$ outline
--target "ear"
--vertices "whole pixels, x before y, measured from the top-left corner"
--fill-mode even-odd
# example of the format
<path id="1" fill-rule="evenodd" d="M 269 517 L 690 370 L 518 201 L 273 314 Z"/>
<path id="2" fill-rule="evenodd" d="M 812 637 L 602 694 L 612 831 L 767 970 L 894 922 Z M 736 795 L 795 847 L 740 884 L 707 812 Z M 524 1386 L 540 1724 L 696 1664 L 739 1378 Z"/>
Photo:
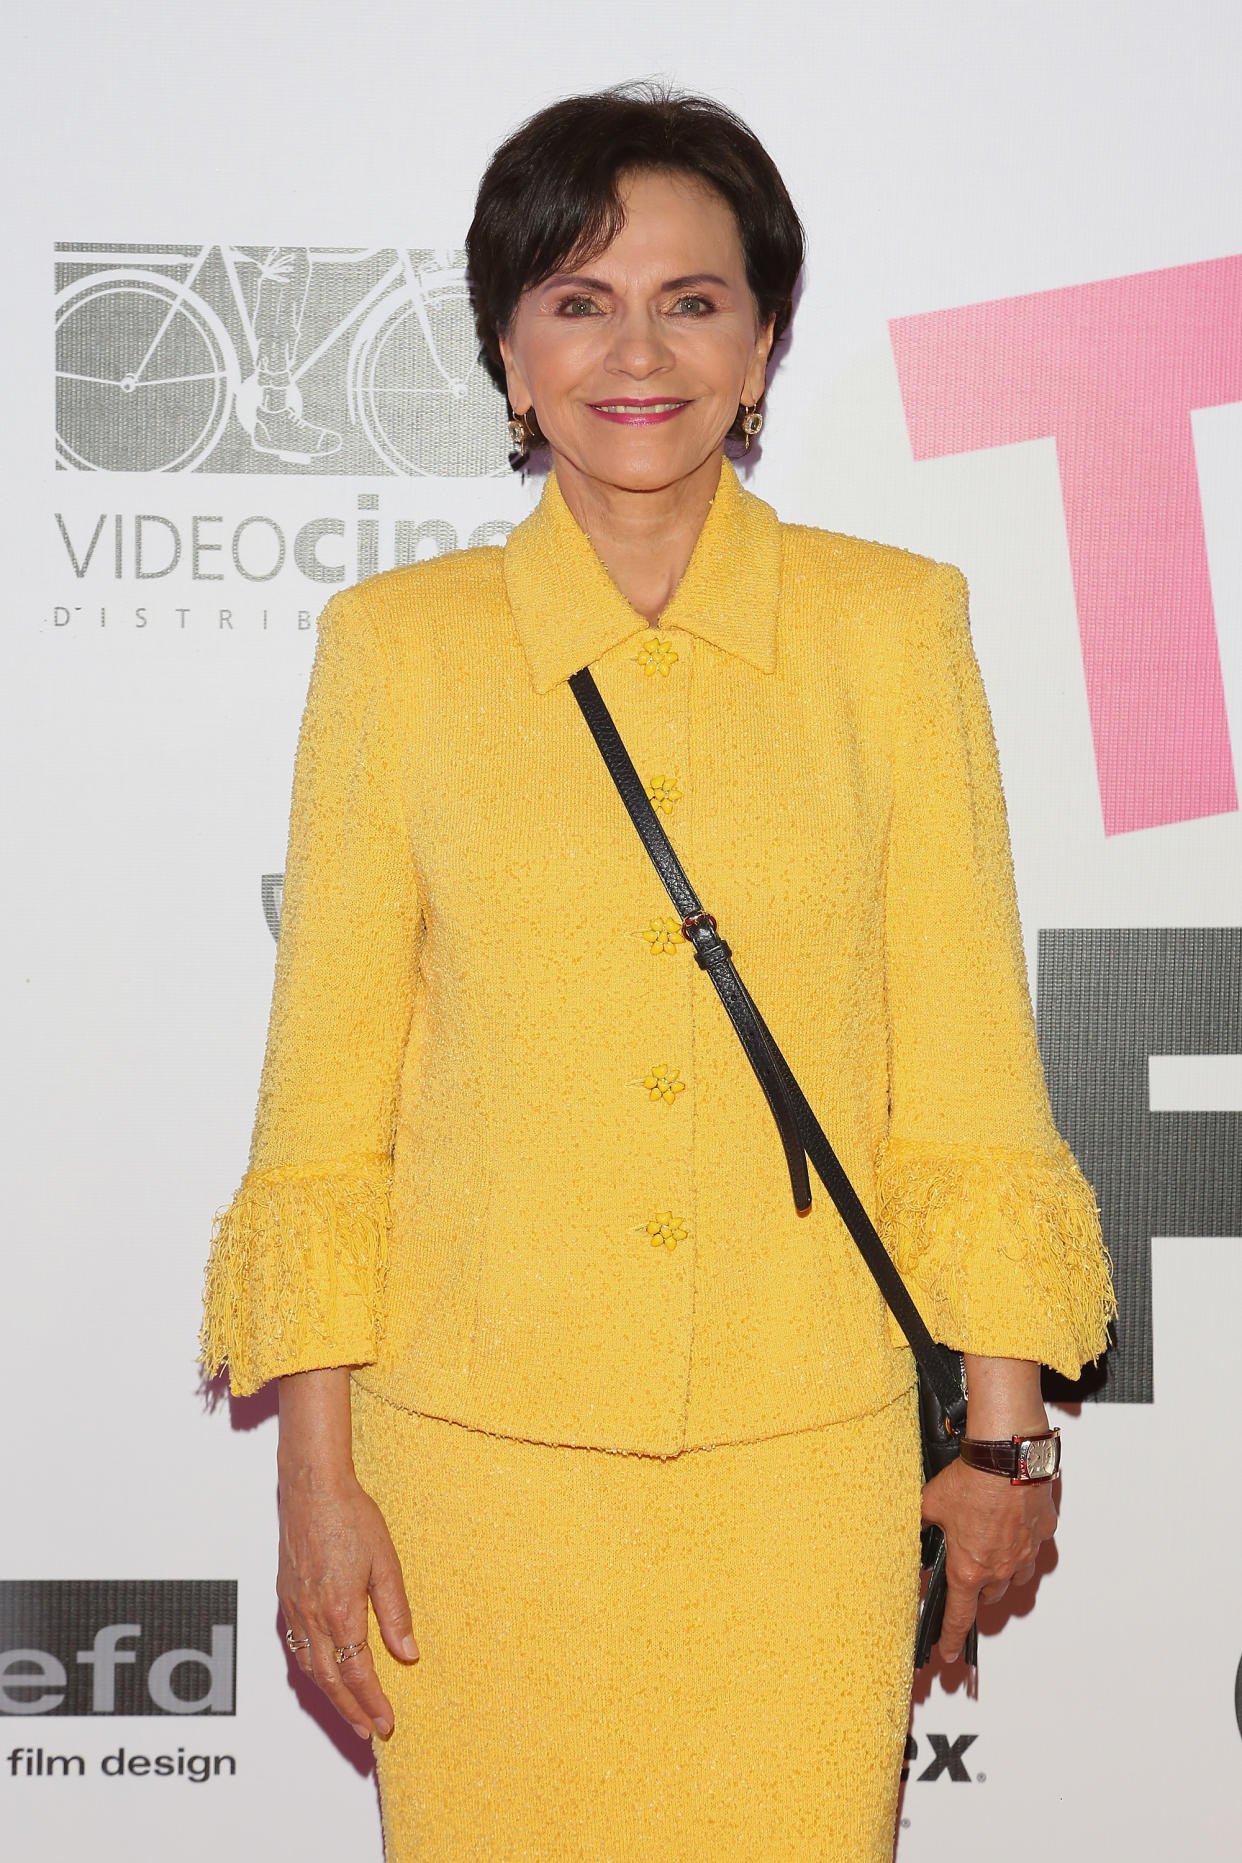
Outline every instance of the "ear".
<path id="1" fill-rule="evenodd" d="M 510 340 L 505 334 L 498 334 L 497 342 L 506 376 L 508 400 L 515 413 L 524 413 L 530 408 L 534 398 L 515 358 Z"/>
<path id="2" fill-rule="evenodd" d="M 766 373 L 774 338 L 775 317 L 771 316 L 759 329 L 751 359 L 746 375 L 741 399 L 749 406 L 760 402 L 766 390 Z"/>

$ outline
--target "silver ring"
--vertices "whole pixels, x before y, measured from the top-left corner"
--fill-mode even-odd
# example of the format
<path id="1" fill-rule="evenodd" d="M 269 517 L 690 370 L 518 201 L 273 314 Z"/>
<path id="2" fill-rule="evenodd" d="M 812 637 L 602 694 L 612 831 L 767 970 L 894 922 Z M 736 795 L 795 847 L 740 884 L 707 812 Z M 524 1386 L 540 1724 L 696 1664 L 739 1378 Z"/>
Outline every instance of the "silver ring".
<path id="1" fill-rule="evenodd" d="M 291 1628 L 285 1632 L 285 1642 L 292 1653 L 300 1649 L 307 1649 L 311 1646 L 309 1637 L 297 1637 Z"/>
<path id="2" fill-rule="evenodd" d="M 343 1664 L 357 1655 L 368 1646 L 366 1638 L 361 1641 L 342 1646 L 334 1646 L 334 1656 L 338 1666 Z"/>

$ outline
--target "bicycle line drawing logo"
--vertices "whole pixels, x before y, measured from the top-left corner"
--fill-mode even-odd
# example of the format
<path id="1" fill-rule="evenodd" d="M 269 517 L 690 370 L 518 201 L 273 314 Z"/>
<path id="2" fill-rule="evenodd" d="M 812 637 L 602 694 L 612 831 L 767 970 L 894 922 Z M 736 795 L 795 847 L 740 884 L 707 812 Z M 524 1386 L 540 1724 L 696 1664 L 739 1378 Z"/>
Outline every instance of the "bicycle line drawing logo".
<path id="1" fill-rule="evenodd" d="M 209 472 L 486 477 L 508 474 L 507 407 L 480 358 L 461 252 L 414 249 L 57 244 L 56 249 L 56 467 L 87 472 Z"/>

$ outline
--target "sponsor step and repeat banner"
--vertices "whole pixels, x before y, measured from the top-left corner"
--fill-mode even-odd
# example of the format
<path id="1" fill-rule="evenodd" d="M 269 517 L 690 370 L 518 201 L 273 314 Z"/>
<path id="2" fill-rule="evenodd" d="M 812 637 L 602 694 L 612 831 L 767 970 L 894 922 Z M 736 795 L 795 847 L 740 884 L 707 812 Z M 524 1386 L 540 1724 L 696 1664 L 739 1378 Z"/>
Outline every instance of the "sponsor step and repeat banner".
<path id="1" fill-rule="evenodd" d="M 193 1362 L 210 1220 L 244 1170 L 279 929 L 290 772 L 320 609 L 336 586 L 460 547 L 500 543 L 541 489 L 508 469 L 504 404 L 478 360 L 460 248 L 487 153 L 522 116 L 557 95 L 650 74 L 721 97 L 751 119 L 783 169 L 808 226 L 810 263 L 746 481 L 789 519 L 892 542 L 962 566 L 1000 747 L 1041 1045 L 1060 1126 L 1096 1187 L 1119 1286 L 1115 1346 L 1079 1386 L 1050 1386 L 1066 1442 L 1062 1529 L 1036 1584 L 986 1612 L 978 1677 L 938 1668 L 917 1681 L 897 1842 L 899 1861 L 1236 1859 L 1242 1849 L 1242 1503 L 1234 1473 L 1242 1296 L 1242 846 L 1236 785 L 1242 690 L 1242 198 L 1234 145 L 1241 26 L 1230 6 L 1085 0 L 1030 9 L 914 0 L 841 13 L 773 0 L 762 31 L 734 0 L 635 1 L 624 22 L 538 3 L 439 9 L 253 2 L 201 16 L 128 0 L 105 15 L 74 0 L 13 36 L 7 214 L 4 732 L 8 899 L 2 927 L 9 1066 L 0 1648 L 0 1851 L 16 1861 L 381 1856 L 370 1751 L 331 1717 L 285 1657 L 274 1593 L 274 1399 L 230 1400 Z"/>

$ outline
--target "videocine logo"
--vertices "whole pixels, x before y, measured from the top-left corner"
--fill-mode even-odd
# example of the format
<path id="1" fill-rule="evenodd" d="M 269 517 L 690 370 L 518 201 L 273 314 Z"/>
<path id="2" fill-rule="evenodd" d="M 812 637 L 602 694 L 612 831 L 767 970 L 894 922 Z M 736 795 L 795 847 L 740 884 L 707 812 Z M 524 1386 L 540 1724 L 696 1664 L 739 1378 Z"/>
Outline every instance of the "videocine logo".
<path id="1" fill-rule="evenodd" d="M 11 1715 L 147 1715 L 234 1714 L 237 1581 L 0 1581 L 0 1712 Z"/>
<path id="2" fill-rule="evenodd" d="M 507 406 L 481 360 L 461 252 L 399 249 L 61 243 L 56 248 L 56 450 L 59 469 L 112 472 L 341 473 L 457 477 L 508 473 Z"/>

